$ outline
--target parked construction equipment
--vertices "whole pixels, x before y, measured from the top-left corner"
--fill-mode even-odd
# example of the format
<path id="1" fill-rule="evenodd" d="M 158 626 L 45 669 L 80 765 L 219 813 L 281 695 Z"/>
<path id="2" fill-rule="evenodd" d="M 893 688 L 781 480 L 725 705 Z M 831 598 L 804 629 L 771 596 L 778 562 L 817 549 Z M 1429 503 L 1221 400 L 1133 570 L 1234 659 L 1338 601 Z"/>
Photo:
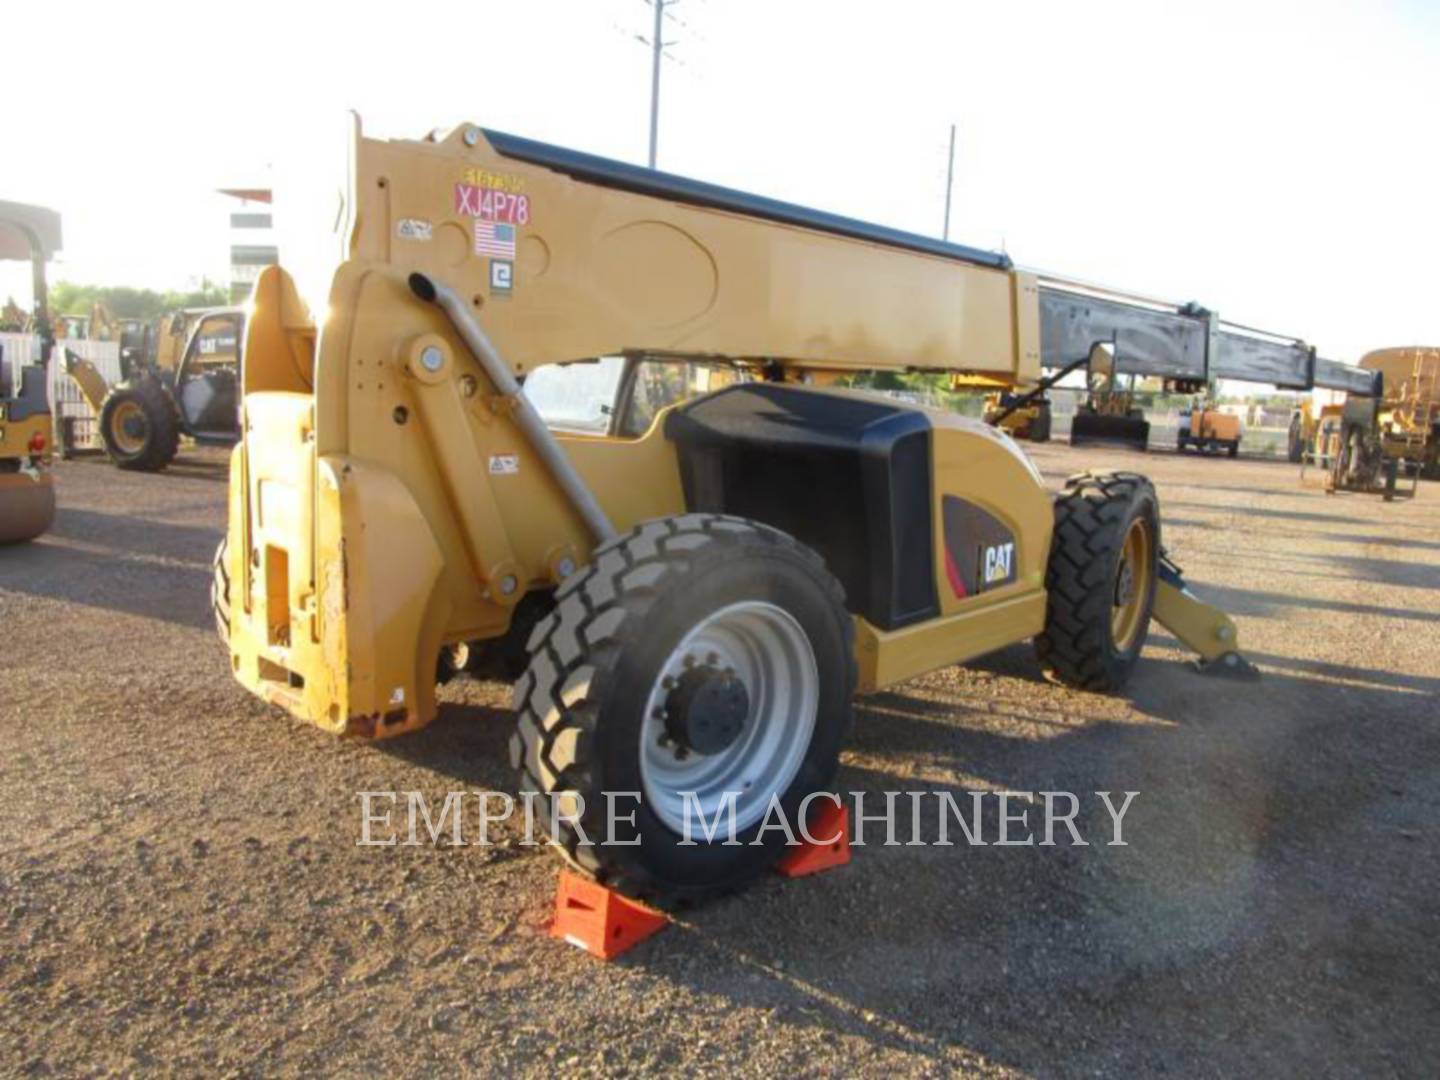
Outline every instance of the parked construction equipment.
<path id="1" fill-rule="evenodd" d="M 1044 382 L 1031 373 L 1017 374 L 1009 385 L 1021 400 L 1036 389 L 1050 390 L 1070 368 L 1087 367 L 1086 393 L 1072 425 L 1071 443 L 1110 442 L 1142 450 L 1148 445 L 1149 425 L 1135 395 L 1138 381 L 1152 379 L 1171 393 L 1211 395 L 1221 378 L 1292 390 L 1331 389 L 1359 396 L 1374 396 L 1378 391 L 1377 373 L 1321 358 L 1302 340 L 1225 322 L 1213 311 L 1192 302 L 1181 304 L 1051 275 L 1037 276 L 1044 368 L 1052 374 Z M 1200 432 L 1229 450 L 1229 424 L 1206 415 L 1201 418 Z M 998 420 L 1009 415 L 1002 408 L 991 415 Z"/>
<path id="2" fill-rule="evenodd" d="M 1440 466 L 1440 347 L 1390 347 L 1365 354 L 1359 368 L 1373 373 L 1378 381 L 1377 394 L 1358 397 L 1352 394 L 1318 408 L 1307 398 L 1292 414 L 1289 444 L 1289 459 L 1302 462 L 1302 469 L 1315 465 L 1325 470 L 1327 491 L 1382 493 L 1388 501 L 1401 493 L 1397 482 L 1404 471 L 1414 480 L 1408 494 L 1414 494 L 1420 475 L 1433 475 Z"/>
<path id="3" fill-rule="evenodd" d="M 993 391 L 985 397 L 983 416 L 984 422 L 1003 430 L 1013 438 L 1042 444 L 1051 440 L 1053 432 L 1052 402 L 1042 394 L 1033 397 L 1029 394 L 1010 391 Z"/>
<path id="4" fill-rule="evenodd" d="M 240 346 L 244 335 L 244 310 L 239 307 L 184 310 L 132 329 L 122 345 L 122 363 L 127 377 L 112 388 L 93 364 L 66 350 L 66 371 L 98 418 L 98 434 L 104 450 L 119 468 L 153 472 L 164 468 L 175 458 L 182 434 L 202 444 L 230 445 L 238 438 Z M 63 445 L 68 452 L 78 448 L 68 436 Z"/>
<path id="5" fill-rule="evenodd" d="M 1071 445 L 1112 443 L 1143 451 L 1147 449 L 1150 425 L 1136 399 L 1135 385 L 1139 376 L 1133 373 L 1121 375 L 1114 343 L 1103 344 L 1098 342 L 1092 345 L 1087 370 L 1087 394 L 1079 405 L 1072 421 L 1070 436 Z"/>
<path id="6" fill-rule="evenodd" d="M 28 542 L 46 531 L 53 522 L 56 507 L 51 462 L 53 451 L 53 427 L 46 389 L 45 365 L 54 341 L 48 314 L 46 263 L 62 246 L 60 215 L 46 208 L 0 201 L 0 261 L 28 261 L 32 266 L 33 324 L 41 340 L 41 363 L 14 364 L 0 353 L 0 543 Z"/>
<path id="7" fill-rule="evenodd" d="M 570 863 L 625 893 L 700 898 L 747 881 L 782 854 L 783 836 L 760 828 L 775 806 L 790 819 L 833 779 L 850 720 L 850 697 L 1029 639 L 1054 679 L 1098 692 L 1121 688 L 1137 663 L 1153 615 L 1212 666 L 1243 671 L 1232 620 L 1195 598 L 1163 551 L 1159 503 L 1150 481 L 1134 473 L 1078 474 L 1054 498 L 1016 443 L 975 420 L 824 385 L 841 375 L 880 370 L 963 371 L 1031 385 L 1116 337 L 1116 303 L 1048 286 L 1001 255 L 932 240 L 469 126 L 423 142 L 363 139 L 357 125 L 323 330 L 318 332 L 292 278 L 278 266 L 260 273 L 245 331 L 241 441 L 231 459 L 229 527 L 214 561 L 214 612 L 236 677 L 256 694 L 329 731 L 377 739 L 417 730 L 436 714 L 436 681 L 477 658 L 519 661 L 512 759 Z M 739 845 L 686 837 L 689 814 L 732 815 Z M 605 845 L 607 794 L 630 793 Z M 1214 328 L 1199 318 L 1198 361 Z"/>
<path id="8" fill-rule="evenodd" d="M 1197 395 L 1190 408 L 1180 412 L 1176 438 L 1177 450 L 1182 451 L 1192 448 L 1203 453 L 1224 451 L 1231 459 L 1238 455 L 1242 434 L 1242 425 L 1239 417 L 1222 411 L 1216 407 L 1208 395 Z"/>

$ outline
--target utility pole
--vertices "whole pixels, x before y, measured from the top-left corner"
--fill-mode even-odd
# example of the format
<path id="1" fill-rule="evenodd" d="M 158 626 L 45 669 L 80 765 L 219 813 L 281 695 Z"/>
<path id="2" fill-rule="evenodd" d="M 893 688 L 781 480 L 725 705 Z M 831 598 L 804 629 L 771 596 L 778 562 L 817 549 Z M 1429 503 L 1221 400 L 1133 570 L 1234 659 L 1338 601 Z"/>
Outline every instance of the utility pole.
<path id="1" fill-rule="evenodd" d="M 665 4 L 675 0 L 649 0 L 654 9 L 654 21 L 652 37 L 650 42 L 652 49 L 652 95 L 650 115 L 649 144 L 649 167 L 655 169 L 657 159 L 658 127 L 661 63 L 664 44 L 662 35 Z"/>
<path id="2" fill-rule="evenodd" d="M 948 241 L 950 228 L 955 149 L 956 126 L 953 122 L 950 126 L 949 148 L 944 218 L 943 239 Z M 653 165 L 653 119 L 652 121 L 652 167 Z"/>

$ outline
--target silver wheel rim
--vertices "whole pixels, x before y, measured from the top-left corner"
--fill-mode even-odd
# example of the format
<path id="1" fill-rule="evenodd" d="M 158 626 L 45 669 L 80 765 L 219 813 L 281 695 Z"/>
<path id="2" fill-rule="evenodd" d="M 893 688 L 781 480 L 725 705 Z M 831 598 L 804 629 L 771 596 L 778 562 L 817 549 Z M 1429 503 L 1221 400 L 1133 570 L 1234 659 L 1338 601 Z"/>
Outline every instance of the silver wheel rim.
<path id="1" fill-rule="evenodd" d="M 734 792 L 734 831 L 743 831 L 761 820 L 774 794 L 782 794 L 794 779 L 809 747 L 818 708 L 819 677 L 813 649 L 800 624 L 785 610 L 764 601 L 745 601 L 716 610 L 691 629 L 666 658 L 647 697 L 641 740 L 640 771 L 646 805 L 669 830 L 686 835 L 686 793 L 693 793 L 689 831 L 715 827 L 716 816 L 725 805 L 727 793 Z M 663 708 L 674 684 L 687 669 L 701 664 L 732 674 L 744 684 L 750 703 L 740 734 L 730 745 L 713 755 L 679 751 L 667 735 Z M 729 813 L 719 820 L 718 842 L 728 837 Z"/>

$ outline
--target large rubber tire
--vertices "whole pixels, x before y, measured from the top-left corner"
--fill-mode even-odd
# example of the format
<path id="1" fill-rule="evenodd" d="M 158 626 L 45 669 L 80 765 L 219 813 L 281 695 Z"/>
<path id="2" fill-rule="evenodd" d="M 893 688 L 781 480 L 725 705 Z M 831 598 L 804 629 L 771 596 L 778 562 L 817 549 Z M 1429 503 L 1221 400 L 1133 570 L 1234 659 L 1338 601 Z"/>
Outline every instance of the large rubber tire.
<path id="1" fill-rule="evenodd" d="M 648 698 L 670 653 L 691 628 L 729 606 L 755 600 L 781 608 L 799 625 L 813 653 L 818 680 L 814 725 L 793 778 L 779 797 L 788 823 L 798 828 L 797 812 L 804 796 L 830 787 L 851 722 L 851 698 L 856 681 L 852 619 L 845 611 L 843 591 L 818 555 L 786 534 L 740 517 L 691 514 L 647 522 L 599 547 L 592 563 L 567 579 L 557 592 L 558 607 L 538 624 L 529 644 L 532 661 L 513 692 L 519 722 L 510 749 L 523 791 L 541 793 L 535 808 L 569 864 L 614 889 L 665 907 L 740 888 L 774 863 L 784 850 L 784 835 L 772 826 L 761 844 L 750 844 L 764 820 L 738 832 L 739 847 L 700 839 L 690 846 L 643 800 L 615 798 L 619 829 L 606 844 L 606 792 L 643 792 L 640 756 L 656 722 L 646 713 Z M 581 827 L 593 843 L 587 845 L 563 816 L 574 812 L 573 794 L 585 799 Z M 634 810 L 633 826 L 623 821 Z"/>
<path id="2" fill-rule="evenodd" d="M 1296 414 L 1292 417 L 1287 442 L 1287 456 L 1290 463 L 1297 464 L 1301 462 L 1304 454 L 1303 426 L 1300 414 Z"/>
<path id="3" fill-rule="evenodd" d="M 159 380 L 147 376 L 135 382 L 119 385 L 108 394 L 102 406 L 99 421 L 101 437 L 112 463 L 123 469 L 150 472 L 163 470 L 177 455 L 179 444 L 179 417 L 172 397 Z"/>
<path id="4" fill-rule="evenodd" d="M 1055 524 L 1046 578 L 1048 597 L 1045 629 L 1035 640 L 1037 655 L 1048 673 L 1059 681 L 1086 690 L 1115 691 L 1126 685 L 1143 647 L 1154 602 L 1160 545 L 1159 502 L 1150 480 L 1136 473 L 1091 473 L 1070 477 L 1055 502 Z M 1150 530 L 1149 555 L 1142 572 L 1138 630 L 1127 646 L 1116 642 L 1113 630 L 1113 614 L 1122 550 L 1132 525 L 1139 520 Z"/>
<path id="5" fill-rule="evenodd" d="M 1239 446 L 1239 440 L 1235 440 L 1227 443 L 1227 454 L 1229 458 L 1235 458 L 1238 456 Z"/>
<path id="6" fill-rule="evenodd" d="M 1332 472 L 1333 487 L 1338 490 L 1364 491 L 1371 487 L 1373 479 L 1365 461 L 1365 442 L 1363 429 L 1357 424 L 1350 424 L 1343 429 L 1340 449 L 1333 463 Z"/>
<path id="7" fill-rule="evenodd" d="M 212 562 L 211 604 L 219 637 L 228 647 L 231 629 L 231 604 L 230 581 L 227 558 L 228 554 L 228 537 L 222 537 Z"/>
<path id="8" fill-rule="evenodd" d="M 1049 402 L 1040 404 L 1037 413 L 1030 426 L 1029 441 L 1036 443 L 1047 443 L 1051 440 L 1052 432 L 1052 411 Z"/>
<path id="9" fill-rule="evenodd" d="M 56 503 L 53 475 L 47 471 L 36 478 L 17 472 L 0 474 L 0 544 L 24 543 L 35 539 L 50 528 L 55 517 Z"/>

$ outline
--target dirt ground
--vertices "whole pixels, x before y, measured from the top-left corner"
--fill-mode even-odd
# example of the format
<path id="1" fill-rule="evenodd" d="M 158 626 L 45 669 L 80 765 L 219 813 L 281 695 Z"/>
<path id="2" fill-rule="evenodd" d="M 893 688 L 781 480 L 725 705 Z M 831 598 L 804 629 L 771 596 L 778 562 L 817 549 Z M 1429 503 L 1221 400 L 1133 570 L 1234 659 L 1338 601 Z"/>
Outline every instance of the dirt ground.
<path id="1" fill-rule="evenodd" d="M 0 1071 L 29 1074 L 138 1071 L 411 1073 L 447 1067 L 498 1073 L 909 1074 L 1433 1075 L 1440 1045 L 1440 485 L 1403 504 L 1301 489 L 1293 465 L 1045 447 L 1033 454 L 1052 485 L 1082 466 L 1144 468 L 1161 490 L 1166 544 L 1197 588 L 1232 613 L 1264 680 L 1251 684 L 1197 676 L 1159 627 L 1127 695 L 1114 698 L 1063 691 L 1044 682 L 1028 644 L 862 701 L 840 781 L 845 790 L 1140 792 L 1125 818 L 1126 847 L 880 847 L 875 836 L 847 868 L 796 882 L 770 878 L 743 895 L 687 913 L 679 924 L 608 966 L 545 936 L 558 865 L 546 850 L 509 844 L 497 847 L 359 847 L 359 790 L 514 790 L 505 748 L 511 722 L 505 687 L 475 682 L 451 686 L 432 728 L 386 745 L 341 742 L 269 710 L 233 684 L 207 608 L 208 563 L 224 521 L 224 457 L 191 450 L 164 476 L 129 476 L 92 460 L 59 467 L 61 510 L 53 532 L 34 546 L 0 551 L 0 776 L 8 807 L 0 823 Z M 1108 818 L 1090 801 L 1079 820 L 1087 838 L 1108 839 Z"/>

